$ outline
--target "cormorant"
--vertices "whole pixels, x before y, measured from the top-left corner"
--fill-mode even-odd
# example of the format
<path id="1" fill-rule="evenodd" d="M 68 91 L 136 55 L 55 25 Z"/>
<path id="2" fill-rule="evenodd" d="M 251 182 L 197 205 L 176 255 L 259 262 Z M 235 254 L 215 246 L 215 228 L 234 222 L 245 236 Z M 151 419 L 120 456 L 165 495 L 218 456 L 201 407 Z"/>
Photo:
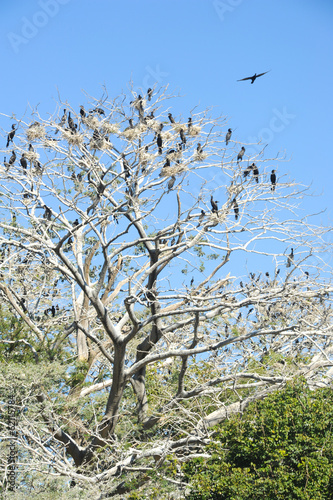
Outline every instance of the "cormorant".
<path id="1" fill-rule="evenodd" d="M 34 148 L 33 148 L 32 144 L 29 144 L 28 150 L 30 151 L 28 152 L 34 152 Z"/>
<path id="2" fill-rule="evenodd" d="M 16 154 L 14 150 L 13 149 L 12 154 L 10 158 L 8 163 L 10 164 L 8 165 L 13 165 L 16 159 Z"/>
<path id="3" fill-rule="evenodd" d="M 194 279 L 193 276 L 190 282 L 190 286 L 193 286 L 194 282 Z"/>
<path id="4" fill-rule="evenodd" d="M 210 202 L 211 200 L 212 212 L 214 213 L 218 213 L 218 204 L 217 206 L 218 200 L 214 201 L 213 197 L 211 194 L 211 198 Z"/>
<path id="5" fill-rule="evenodd" d="M 168 113 L 168 116 L 170 123 L 174 124 L 175 122 L 175 121 L 171 113 Z"/>
<path id="6" fill-rule="evenodd" d="M 192 119 L 190 116 L 188 119 L 188 130 L 189 132 L 192 126 Z"/>
<path id="7" fill-rule="evenodd" d="M 147 91 L 148 101 L 152 100 L 151 99 L 153 94 L 153 90 L 150 88 L 149 87 Z"/>
<path id="8" fill-rule="evenodd" d="M 162 139 L 161 134 L 157 134 L 157 140 L 156 138 L 157 142 L 158 150 L 159 154 L 162 154 L 162 149 L 163 143 Z"/>
<path id="9" fill-rule="evenodd" d="M 176 176 L 172 176 L 168 182 L 168 186 L 167 184 L 168 190 L 168 194 L 170 191 L 173 187 L 175 183 L 176 178 L 174 177 Z"/>
<path id="10" fill-rule="evenodd" d="M 196 148 L 198 154 L 202 154 L 203 153 L 203 149 L 200 142 L 199 144 L 198 142 L 197 146 L 197 150 Z"/>
<path id="11" fill-rule="evenodd" d="M 245 178 L 249 175 L 252 169 L 252 164 L 251 166 L 246 166 L 248 167 L 244 170 L 243 177 Z"/>
<path id="12" fill-rule="evenodd" d="M 78 218 L 77 220 L 76 218 L 72 225 L 73 227 L 73 228 L 78 226 L 79 224 Z"/>
<path id="13" fill-rule="evenodd" d="M 170 159 L 168 158 L 166 158 L 166 161 L 164 165 L 163 164 L 163 168 L 170 167 Z"/>
<path id="14" fill-rule="evenodd" d="M 27 170 L 27 161 L 25 157 L 25 153 L 23 153 L 21 157 L 20 162 L 21 165 L 24 170 Z"/>
<path id="15" fill-rule="evenodd" d="M 186 142 L 186 138 L 184 132 L 184 130 L 182 129 L 180 129 L 180 136 L 184 150 L 185 148 Z"/>
<path id="16" fill-rule="evenodd" d="M 257 74 L 252 75 L 254 76 L 244 78 L 239 80 L 236 81 L 240 81 L 251 80 L 251 84 L 253 84 L 256 79 L 257 78 L 261 76 L 262 76 L 270 71 L 269 69 L 269 71 L 262 73 L 257 75 Z"/>
<path id="17" fill-rule="evenodd" d="M 288 257 L 286 266 L 287 268 L 291 267 L 291 265 L 293 262 L 294 255 L 293 250 L 293 248 L 291 248 L 291 252 Z"/>
<path id="18" fill-rule="evenodd" d="M 85 118 L 86 116 L 86 112 L 83 105 L 80 105 L 80 114 L 82 118 Z"/>
<path id="19" fill-rule="evenodd" d="M 129 120 L 129 125 L 132 130 L 134 127 L 133 123 L 133 119 L 129 119 L 128 122 Z"/>
<path id="20" fill-rule="evenodd" d="M 234 211 L 235 217 L 236 222 L 238 220 L 239 212 L 239 208 L 236 200 L 234 197 L 233 202 Z"/>
<path id="21" fill-rule="evenodd" d="M 253 175 L 256 181 L 257 184 L 259 181 L 259 177 L 258 179 L 259 173 L 259 171 L 256 165 L 253 163 L 252 165 Z"/>
<path id="22" fill-rule="evenodd" d="M 74 122 L 71 116 L 71 112 L 69 112 L 68 117 L 68 123 L 69 127 L 72 131 L 76 131 L 75 127 Z"/>
<path id="23" fill-rule="evenodd" d="M 52 212 L 50 208 L 45 205 L 44 204 L 44 208 L 45 210 L 43 216 L 43 218 L 49 220 L 47 221 L 51 221 Z"/>
<path id="24" fill-rule="evenodd" d="M 13 138 L 14 138 L 16 131 L 16 127 L 15 129 L 16 125 L 14 124 L 12 124 L 12 129 L 9 133 L 7 137 L 7 142 L 6 147 L 8 147 L 11 141 L 12 142 L 13 142 Z"/>
<path id="25" fill-rule="evenodd" d="M 271 191 L 275 191 L 276 183 L 276 177 L 275 170 L 272 170 L 270 178 L 272 186 L 271 187 Z"/>
<path id="26" fill-rule="evenodd" d="M 59 123 L 59 124 L 60 127 L 64 127 L 65 124 L 67 119 L 67 111 L 68 110 L 64 109 L 63 115 Z M 55 133 L 56 134 L 58 133 L 59 129 L 57 129 Z"/>
<path id="27" fill-rule="evenodd" d="M 97 107 L 95 108 L 94 108 L 93 112 L 95 112 L 100 115 L 105 115 L 105 113 L 103 109 L 98 107 Z"/>
<path id="28" fill-rule="evenodd" d="M 241 149 L 241 150 L 238 154 L 237 159 L 238 163 L 241 159 L 242 160 L 243 157 L 245 152 L 245 148 L 244 145 Z"/>
<path id="29" fill-rule="evenodd" d="M 230 139 L 232 134 L 232 130 L 233 129 L 229 128 L 227 133 L 226 136 L 226 145 L 228 145 Z"/>

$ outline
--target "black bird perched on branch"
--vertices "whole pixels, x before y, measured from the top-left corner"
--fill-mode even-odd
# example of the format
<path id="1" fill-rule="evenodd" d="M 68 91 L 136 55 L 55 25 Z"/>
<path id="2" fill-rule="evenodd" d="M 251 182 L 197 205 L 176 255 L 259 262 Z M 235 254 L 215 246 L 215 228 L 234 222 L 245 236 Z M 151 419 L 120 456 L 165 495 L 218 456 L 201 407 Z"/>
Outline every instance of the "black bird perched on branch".
<path id="1" fill-rule="evenodd" d="M 15 129 L 16 125 L 14 124 L 12 124 L 12 129 L 9 133 L 7 137 L 7 142 L 6 147 L 8 147 L 11 141 L 12 142 L 13 142 L 13 138 L 14 138 L 16 131 L 16 127 Z"/>
<path id="2" fill-rule="evenodd" d="M 243 157 L 245 152 L 245 148 L 244 145 L 241 149 L 241 150 L 238 154 L 237 159 L 238 163 L 241 159 L 242 160 Z"/>
<path id="3" fill-rule="evenodd" d="M 78 218 L 77 220 L 76 218 L 72 225 L 73 227 L 73 228 L 78 226 L 79 224 Z"/>
<path id="4" fill-rule="evenodd" d="M 227 133 L 226 136 L 226 145 L 228 145 L 230 139 L 232 134 L 232 130 L 233 129 L 229 128 Z"/>
<path id="5" fill-rule="evenodd" d="M 74 122 L 71 116 L 71 112 L 69 112 L 68 117 L 68 123 L 69 127 L 72 131 L 76 132 L 76 130 Z"/>
<path id="6" fill-rule="evenodd" d="M 218 204 L 217 206 L 218 201 L 213 199 L 213 195 L 211 195 L 211 199 L 210 202 L 211 200 L 212 212 L 214 213 L 218 213 Z"/>
<path id="7" fill-rule="evenodd" d="M 272 186 L 271 187 L 271 191 L 275 191 L 276 183 L 276 177 L 275 170 L 272 170 L 270 178 Z"/>
<path id="8" fill-rule="evenodd" d="M 28 150 L 30 151 L 28 152 L 34 152 L 34 148 L 33 148 L 32 144 L 29 144 Z"/>
<path id="9" fill-rule="evenodd" d="M 168 194 L 170 191 L 173 187 L 175 183 L 176 178 L 174 177 L 176 176 L 172 176 L 168 182 L 168 186 L 167 184 L 168 190 Z"/>
<path id="10" fill-rule="evenodd" d="M 291 267 L 291 265 L 293 262 L 294 255 L 293 250 L 293 248 L 291 248 L 291 252 L 288 257 L 286 266 L 287 268 Z"/>
<path id="11" fill-rule="evenodd" d="M 186 138 L 184 132 L 184 130 L 182 129 L 180 129 L 180 137 L 182 142 L 182 146 L 184 150 L 185 149 L 186 143 Z"/>
<path id="12" fill-rule="evenodd" d="M 52 212 L 50 208 L 45 205 L 44 206 L 43 208 L 45 209 L 43 216 L 43 218 L 49 220 L 47 221 L 51 221 Z"/>
<path id="13" fill-rule="evenodd" d="M 257 78 L 262 76 L 269 72 L 269 71 L 262 73 L 257 75 L 257 74 L 252 75 L 254 76 L 244 78 L 239 80 L 236 81 L 240 81 L 251 80 L 251 84 L 253 84 L 256 79 Z"/>
<path id="14" fill-rule="evenodd" d="M 61 127 L 64 127 L 65 124 L 67 119 L 67 109 L 64 109 L 63 115 L 59 123 L 60 128 Z M 59 129 L 57 129 L 55 133 L 56 134 L 58 133 Z"/>
<path id="15" fill-rule="evenodd" d="M 171 167 L 170 166 L 170 159 L 168 158 L 166 158 L 166 161 L 164 165 L 163 164 L 163 168 Z"/>
<path id="16" fill-rule="evenodd" d="M 157 134 L 157 140 L 156 138 L 158 149 L 159 154 L 162 154 L 162 149 L 163 143 L 161 134 Z"/>
<path id="17" fill-rule="evenodd" d="M 234 197 L 233 202 L 234 211 L 235 217 L 236 222 L 238 220 L 239 212 L 239 208 L 236 200 Z"/>
<path id="18" fill-rule="evenodd" d="M 197 150 L 196 148 L 198 154 L 202 154 L 203 153 L 203 149 L 200 142 L 199 144 L 198 142 L 197 146 Z"/>
<path id="19" fill-rule="evenodd" d="M 91 112 L 94 112 L 100 115 L 105 115 L 105 113 L 103 109 L 99 107 L 97 107 Z"/>
<path id="20" fill-rule="evenodd" d="M 86 112 L 83 105 L 80 105 L 80 114 L 82 118 L 85 118 L 86 116 Z"/>
<path id="21" fill-rule="evenodd" d="M 8 163 L 10 164 L 8 165 L 13 165 L 16 159 L 16 154 L 14 150 L 13 149 L 12 154 L 10 158 Z"/>
<path id="22" fill-rule="evenodd" d="M 190 116 L 188 119 L 188 130 L 189 132 L 192 126 L 192 119 Z"/>
<path id="23" fill-rule="evenodd" d="M 27 161 L 25 157 L 25 153 L 23 153 L 20 160 L 20 163 L 22 167 L 26 172 L 27 169 Z"/>
<path id="24" fill-rule="evenodd" d="M 252 165 L 249 166 L 248 165 L 244 171 L 243 176 L 245 179 L 250 173 L 252 169 Z"/>
<path id="25" fill-rule="evenodd" d="M 256 181 L 257 184 L 259 181 L 259 171 L 256 165 L 253 163 L 252 165 L 253 175 Z"/>
<path id="26" fill-rule="evenodd" d="M 148 101 L 152 101 L 151 100 L 153 94 L 153 90 L 150 88 L 149 87 L 147 91 Z"/>
<path id="27" fill-rule="evenodd" d="M 175 121 L 171 113 L 168 113 L 168 116 L 170 123 L 174 124 L 175 122 Z"/>

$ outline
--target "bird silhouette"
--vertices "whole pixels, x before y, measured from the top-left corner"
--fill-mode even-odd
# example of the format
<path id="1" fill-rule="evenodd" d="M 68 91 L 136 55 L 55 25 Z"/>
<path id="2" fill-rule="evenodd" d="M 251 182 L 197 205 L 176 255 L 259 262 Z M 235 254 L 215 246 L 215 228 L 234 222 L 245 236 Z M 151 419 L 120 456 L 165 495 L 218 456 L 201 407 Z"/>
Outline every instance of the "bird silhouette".
<path id="1" fill-rule="evenodd" d="M 256 181 L 257 184 L 259 181 L 259 171 L 256 165 L 254 163 L 252 164 L 253 176 Z"/>
<path id="2" fill-rule="evenodd" d="M 189 132 L 192 126 L 192 119 L 190 116 L 188 119 L 188 130 Z"/>
<path id="3" fill-rule="evenodd" d="M 80 105 L 80 114 L 82 118 L 85 118 L 86 116 L 86 112 L 83 105 Z"/>
<path id="4" fill-rule="evenodd" d="M 226 136 L 226 145 L 228 145 L 230 139 L 232 134 L 232 130 L 233 129 L 229 128 L 227 133 Z"/>
<path id="5" fill-rule="evenodd" d="M 268 73 L 271 70 L 267 71 L 257 75 L 257 74 L 252 75 L 254 76 L 244 78 L 239 80 L 236 81 L 239 81 L 251 80 L 251 83 L 252 85 L 257 78 L 262 76 Z"/>
<path id="6" fill-rule="evenodd" d="M 202 154 L 203 152 L 203 146 L 202 148 L 201 143 L 198 143 L 197 145 L 197 149 L 196 149 L 198 154 Z"/>
<path id="7" fill-rule="evenodd" d="M 218 201 L 213 199 L 213 195 L 211 195 L 211 199 L 210 202 L 211 200 L 212 212 L 214 213 L 218 213 L 218 204 L 217 206 Z"/>
<path id="8" fill-rule="evenodd" d="M 25 157 L 25 156 L 24 152 L 21 157 L 20 162 L 21 165 L 24 170 L 27 170 L 27 161 Z"/>
<path id="9" fill-rule="evenodd" d="M 276 177 L 275 170 L 272 170 L 270 178 L 272 186 L 271 187 L 271 191 L 275 191 L 276 183 Z"/>
<path id="10" fill-rule="evenodd" d="M 10 158 L 8 163 L 10 164 L 8 165 L 13 165 L 16 159 L 16 154 L 14 150 L 13 149 L 12 154 Z"/>
<path id="11" fill-rule="evenodd" d="M 157 140 L 156 138 L 158 149 L 159 154 L 162 154 L 162 150 L 163 142 L 161 134 L 157 134 Z"/>
<path id="12" fill-rule="evenodd" d="M 182 129 L 180 129 L 180 137 L 182 142 L 182 146 L 184 150 L 185 149 L 186 143 L 186 138 L 184 132 L 184 130 Z"/>
<path id="13" fill-rule="evenodd" d="M 149 87 L 147 91 L 148 101 L 152 100 L 151 99 L 153 94 L 153 90 L 150 88 Z"/>
<path id="14" fill-rule="evenodd" d="M 174 177 L 176 176 L 172 176 L 168 182 L 168 186 L 167 184 L 168 190 L 168 194 L 170 191 L 173 187 L 175 183 L 176 178 Z"/>
<path id="15" fill-rule="evenodd" d="M 170 123 L 174 124 L 175 122 L 175 121 L 171 113 L 168 113 L 168 116 Z"/>
<path id="16" fill-rule="evenodd" d="M 16 125 L 14 124 L 12 124 L 12 129 L 9 133 L 7 137 L 7 142 L 6 147 L 8 147 L 11 141 L 12 142 L 13 142 L 13 138 L 14 138 L 16 131 L 16 127 L 15 129 Z"/>
<path id="17" fill-rule="evenodd" d="M 64 126 L 67 120 L 67 109 L 64 109 L 62 117 L 59 123 L 60 128 L 61 127 L 65 127 Z M 58 128 L 55 132 L 56 135 L 59 131 L 59 130 Z"/>
<path id="18" fill-rule="evenodd" d="M 241 150 L 238 154 L 237 159 L 238 163 L 241 159 L 242 160 L 243 157 L 245 152 L 245 148 L 244 145 L 241 149 Z"/>
<path id="19" fill-rule="evenodd" d="M 291 267 L 291 265 L 293 262 L 294 255 L 293 250 L 293 248 L 291 248 L 291 252 L 288 257 L 286 265 L 287 268 Z"/>
<path id="20" fill-rule="evenodd" d="M 239 213 L 239 209 L 236 199 L 234 198 L 232 203 L 233 203 L 235 218 L 236 222 L 238 219 Z"/>

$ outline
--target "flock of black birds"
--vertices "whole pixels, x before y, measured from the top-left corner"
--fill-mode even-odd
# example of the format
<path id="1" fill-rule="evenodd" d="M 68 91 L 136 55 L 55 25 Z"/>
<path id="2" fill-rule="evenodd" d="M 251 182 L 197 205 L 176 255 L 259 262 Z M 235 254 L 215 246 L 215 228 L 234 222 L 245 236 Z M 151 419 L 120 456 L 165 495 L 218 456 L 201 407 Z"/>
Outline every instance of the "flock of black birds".
<path id="1" fill-rule="evenodd" d="M 78 124 L 74 122 L 71 112 L 64 109 L 60 120 L 56 129 L 55 134 L 62 128 L 69 131 L 73 134 L 78 133 Z M 172 153 L 179 153 L 186 149 L 187 140 L 185 135 L 186 125 L 179 129 L 180 142 L 177 144 L 176 149 L 169 149 L 166 154 L 166 160 L 163 169 L 171 166 L 170 158 Z M 155 117 L 153 112 L 144 117 L 143 97 L 139 94 L 136 99 L 130 103 L 133 106 L 138 110 L 140 122 L 147 123 L 147 118 L 152 119 Z M 102 116 L 105 115 L 105 111 L 99 107 L 86 111 L 82 104 L 79 113 L 82 120 L 95 114 Z M 123 152 L 120 156 L 123 173 L 127 184 L 132 174 L 132 170 Z M 256 183 L 259 183 L 259 171 L 254 162 L 251 165 L 247 166 L 243 173 L 243 177 L 247 178 L 251 172 Z M 155 132 L 155 138 L 159 156 L 163 154 L 163 138 L 161 132 L 164 126 L 161 122 L 159 126 L 159 131 Z M 94 211 L 99 201 L 104 190 L 97 189 L 96 196 L 92 203 L 87 210 L 87 214 Z M 6 148 L 12 143 L 17 129 L 16 124 L 13 124 L 10 131 L 7 136 Z M 4 157 L 4 164 L 7 170 L 16 162 L 16 154 L 14 149 L 8 163 Z M 28 168 L 28 161 L 25 153 L 23 153 L 20 159 L 20 163 L 25 174 Z M 236 198 L 231 201 L 236 221 L 239 216 L 239 209 Z M 270 176 L 271 186 L 271 190 L 275 192 L 276 184 L 276 174 L 274 169 Z M 172 190 L 176 180 L 175 175 L 171 175 L 167 185 L 168 193 Z M 218 201 L 211 196 L 211 209 L 213 213 L 218 213 Z M 242 162 L 245 152 L 245 148 L 243 145 L 237 156 L 237 163 Z M 44 218 L 51 221 L 52 210 L 45 206 Z M 230 142 L 232 134 L 232 129 L 228 128 L 225 139 L 226 145 Z M 192 118 L 189 116 L 187 124 L 187 131 L 189 134 L 193 126 Z M 100 137 L 100 132 L 95 128 L 93 135 L 93 140 L 97 142 Z M 198 141 L 196 150 L 198 155 L 203 154 L 203 147 Z M 149 102 L 152 99 L 153 91 L 150 87 L 147 92 L 147 98 Z M 168 116 L 171 125 L 175 125 L 176 121 L 169 111 Z M 251 84 L 258 77 L 266 73 L 264 73 L 243 79 L 244 80 L 251 79 Z M 82 173 L 77 175 L 73 173 L 72 178 L 79 181 L 82 177 Z M 41 165 L 37 160 L 33 160 L 34 166 L 41 169 Z M 134 128 L 133 117 L 128 120 L 131 129 Z M 35 150 L 30 143 L 28 150 L 30 154 Z M 73 224 L 74 228 L 79 224 L 77 220 Z M 175 162 L 179 164 L 180 160 L 176 158 Z M 145 146 L 145 151 L 148 152 L 148 146 Z M 201 216 L 206 213 L 202 209 Z M 141 167 L 143 173 L 145 167 Z"/>

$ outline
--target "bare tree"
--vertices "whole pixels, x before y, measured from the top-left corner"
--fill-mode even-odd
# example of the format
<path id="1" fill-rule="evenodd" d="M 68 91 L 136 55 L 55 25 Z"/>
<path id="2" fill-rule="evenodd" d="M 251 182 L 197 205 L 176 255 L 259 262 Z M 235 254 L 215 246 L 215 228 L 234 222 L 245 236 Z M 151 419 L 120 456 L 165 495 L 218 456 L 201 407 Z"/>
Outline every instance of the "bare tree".
<path id="1" fill-rule="evenodd" d="M 298 206 L 307 190 L 281 174 L 283 161 L 265 157 L 265 146 L 259 154 L 246 155 L 251 146 L 238 142 L 234 134 L 226 146 L 227 119 L 192 109 L 189 120 L 170 108 L 175 99 L 165 89 L 153 90 L 149 98 L 133 93 L 110 100 L 106 92 L 101 100 L 92 99 L 80 112 L 60 101 L 59 112 L 46 120 L 34 109 L 31 121 L 14 119 L 15 133 L 0 169 L 2 178 L 0 192 L 1 298 L 15 316 L 25 322 L 27 335 L 36 352 L 70 353 L 67 375 L 50 398 L 46 383 L 25 382 L 28 399 L 22 399 L 17 444 L 25 451 L 27 463 L 46 474 L 49 465 L 55 473 L 89 485 L 109 481 L 114 475 L 114 493 L 122 492 L 119 474 L 143 476 L 150 470 L 159 470 L 170 454 L 180 462 L 204 453 L 212 435 L 211 427 L 235 412 L 244 411 L 248 403 L 284 386 L 289 379 L 303 375 L 313 387 L 329 383 L 332 370 L 332 329 L 330 269 L 321 257 L 326 250 L 326 229 L 299 215 Z M 271 177 L 272 168 L 276 173 L 273 184 Z M 167 119 L 171 109 L 174 120 Z"/>

